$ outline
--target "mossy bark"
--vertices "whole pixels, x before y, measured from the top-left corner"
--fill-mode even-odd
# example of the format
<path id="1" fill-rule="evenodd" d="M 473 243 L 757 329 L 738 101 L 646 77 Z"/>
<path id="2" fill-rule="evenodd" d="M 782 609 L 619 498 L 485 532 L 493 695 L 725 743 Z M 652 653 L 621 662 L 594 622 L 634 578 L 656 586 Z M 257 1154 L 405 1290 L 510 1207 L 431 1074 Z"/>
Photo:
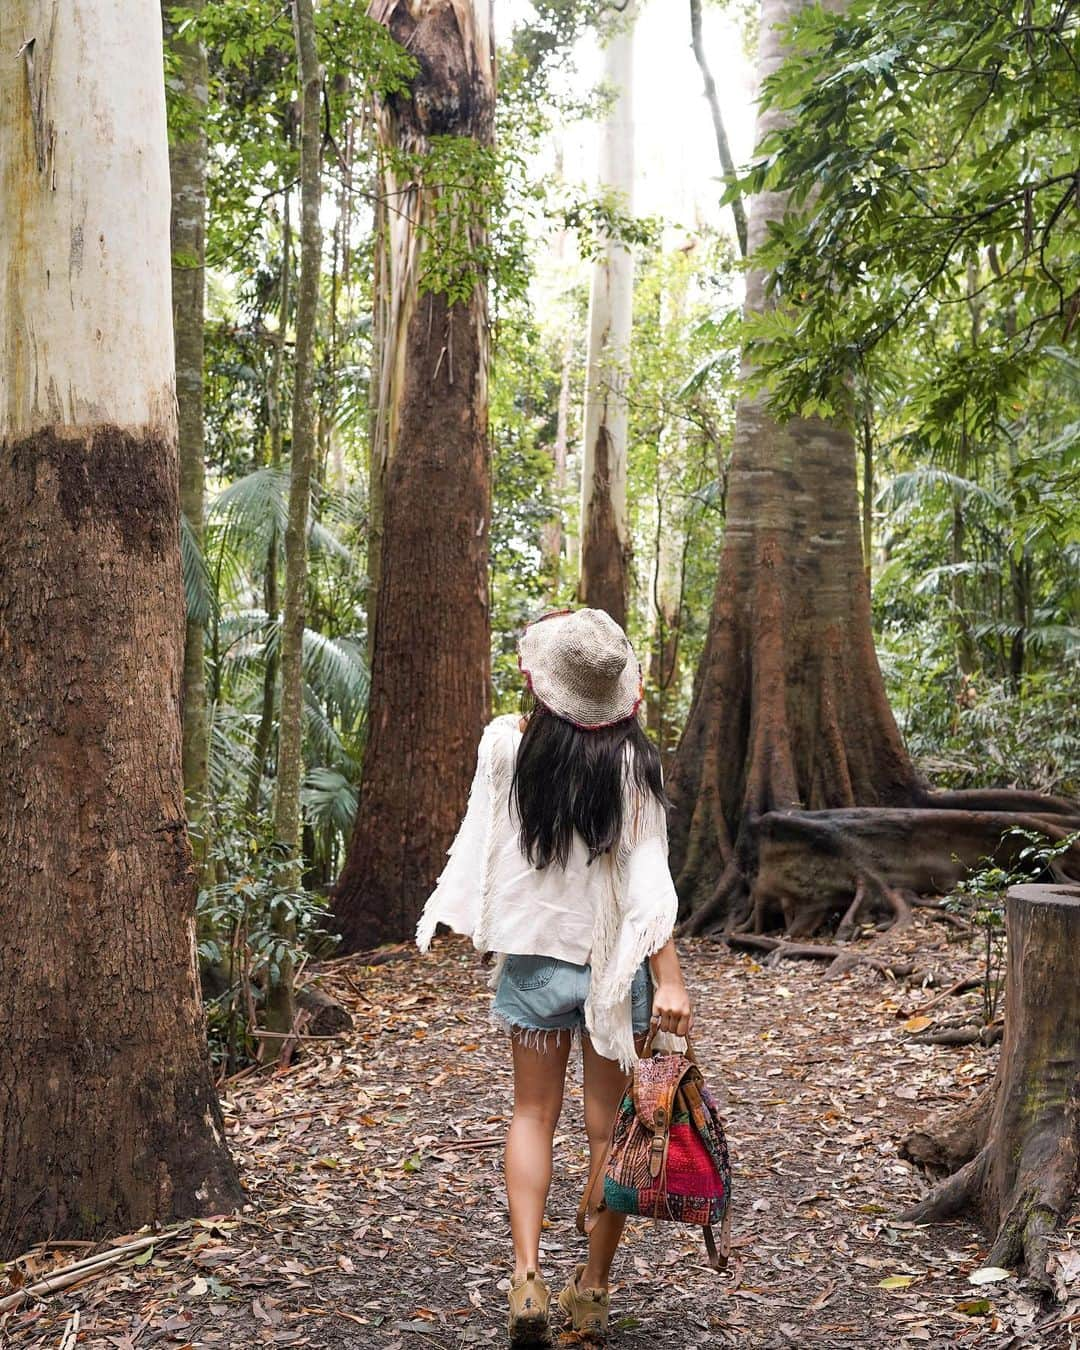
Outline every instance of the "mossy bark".
<path id="1" fill-rule="evenodd" d="M 205 473 L 204 454 L 204 384 L 205 238 L 207 203 L 205 114 L 208 95 L 207 55 L 200 41 L 175 32 L 168 22 L 169 1 L 164 0 L 162 8 L 167 43 L 175 59 L 188 134 L 173 137 L 170 145 L 172 285 L 179 437 L 180 507 L 194 538 L 201 548 L 204 530 Z M 204 874 L 213 839 L 209 809 L 209 751 L 203 619 L 190 617 L 186 623 L 182 695 L 184 783 L 197 863 Z M 197 14 L 204 8 L 201 0 L 190 6 Z"/>
<path id="2" fill-rule="evenodd" d="M 956 1120 L 941 1123 L 939 1153 L 951 1163 L 970 1146 L 978 1150 L 905 1217 L 918 1222 L 941 1220 L 963 1212 L 974 1212 L 996 1235 L 986 1264 L 1008 1267 L 1024 1264 L 1031 1279 L 1048 1287 L 1049 1239 L 1066 1216 L 1080 1184 L 1080 983 L 1076 976 L 1076 954 L 1080 947 L 1080 886 L 1024 885 L 1009 890 L 1006 911 L 1008 949 L 1005 1032 L 993 1089 L 982 1097 L 980 1112 L 965 1108 Z M 925 1156 L 936 1132 L 932 1127 L 914 1148 Z"/>

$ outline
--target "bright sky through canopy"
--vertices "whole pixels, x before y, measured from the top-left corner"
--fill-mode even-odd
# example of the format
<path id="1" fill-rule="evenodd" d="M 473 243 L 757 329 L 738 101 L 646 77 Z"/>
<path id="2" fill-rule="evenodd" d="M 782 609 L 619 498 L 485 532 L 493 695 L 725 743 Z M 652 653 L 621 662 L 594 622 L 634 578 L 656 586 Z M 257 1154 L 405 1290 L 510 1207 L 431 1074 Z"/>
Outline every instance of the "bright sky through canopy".
<path id="1" fill-rule="evenodd" d="M 704 97 L 701 77 L 691 48 L 689 4 L 684 0 L 644 0 L 636 26 L 634 97 L 635 143 L 635 212 L 666 217 L 692 226 L 696 221 L 719 226 L 733 235 L 730 210 L 718 208 L 720 167 L 708 106 Z M 704 42 L 736 164 L 746 160 L 752 149 L 754 109 L 753 67 L 746 55 L 737 17 L 707 2 L 703 7 Z M 595 122 L 581 122 L 566 128 L 563 145 L 565 177 L 592 186 L 595 180 L 597 128 Z M 596 38 L 590 34 L 576 50 L 580 91 L 596 86 L 601 77 L 601 56 Z M 495 0 L 496 29 L 500 40 L 531 11 L 528 0 Z"/>

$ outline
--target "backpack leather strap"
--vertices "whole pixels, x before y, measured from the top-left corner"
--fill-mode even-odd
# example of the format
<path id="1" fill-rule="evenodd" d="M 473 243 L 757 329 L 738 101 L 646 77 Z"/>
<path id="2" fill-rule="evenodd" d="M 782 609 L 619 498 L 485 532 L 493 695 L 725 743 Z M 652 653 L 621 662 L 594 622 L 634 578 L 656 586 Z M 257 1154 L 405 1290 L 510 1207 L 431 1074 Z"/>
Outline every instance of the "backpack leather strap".
<path id="1" fill-rule="evenodd" d="M 588 1234 L 595 1222 L 596 1216 L 606 1208 L 602 1196 L 595 1210 L 590 1213 L 589 1206 L 595 1187 L 603 1172 L 609 1157 L 624 1098 L 632 1089 L 634 1075 L 630 1074 L 621 1093 L 605 1147 L 591 1168 L 587 1184 L 579 1202 L 576 1219 L 576 1225 L 579 1232 L 584 1235 Z M 651 1035 L 646 1043 L 646 1048 L 651 1041 Z"/>

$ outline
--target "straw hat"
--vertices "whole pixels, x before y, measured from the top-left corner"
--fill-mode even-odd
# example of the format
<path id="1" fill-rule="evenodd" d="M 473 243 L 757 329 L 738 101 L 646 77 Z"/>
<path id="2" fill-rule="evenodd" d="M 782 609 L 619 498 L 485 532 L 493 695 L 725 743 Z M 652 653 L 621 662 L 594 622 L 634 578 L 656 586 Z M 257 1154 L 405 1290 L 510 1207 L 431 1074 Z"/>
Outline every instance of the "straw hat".
<path id="1" fill-rule="evenodd" d="M 527 625 L 518 642 L 518 664 L 534 697 L 551 712 L 584 730 L 594 730 L 634 716 L 643 698 L 642 670 L 624 630 L 604 611 L 592 608 L 552 611 Z"/>

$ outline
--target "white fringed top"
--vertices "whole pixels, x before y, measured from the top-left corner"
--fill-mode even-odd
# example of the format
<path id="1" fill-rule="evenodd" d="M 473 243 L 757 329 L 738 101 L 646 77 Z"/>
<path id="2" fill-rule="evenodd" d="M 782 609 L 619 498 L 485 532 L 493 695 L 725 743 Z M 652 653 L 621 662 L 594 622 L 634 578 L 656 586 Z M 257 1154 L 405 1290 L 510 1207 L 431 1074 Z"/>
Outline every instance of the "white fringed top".
<path id="1" fill-rule="evenodd" d="M 471 938 L 477 950 L 500 954 L 491 983 L 496 985 L 506 955 L 541 955 L 592 966 L 590 994 L 585 1007 L 586 1026 L 597 1053 L 619 1061 L 629 1073 L 635 1059 L 629 989 L 638 966 L 671 938 L 678 900 L 668 865 L 665 811 L 650 793 L 644 798 L 628 778 L 622 839 L 616 851 L 588 863 L 588 849 L 577 834 L 565 870 L 554 864 L 541 870 L 529 864 L 518 843 L 519 821 L 510 798 L 510 785 L 521 734 L 516 714 L 497 716 L 483 732 L 466 812 L 442 873 L 417 925 L 417 945 L 426 952 L 439 922 Z"/>

